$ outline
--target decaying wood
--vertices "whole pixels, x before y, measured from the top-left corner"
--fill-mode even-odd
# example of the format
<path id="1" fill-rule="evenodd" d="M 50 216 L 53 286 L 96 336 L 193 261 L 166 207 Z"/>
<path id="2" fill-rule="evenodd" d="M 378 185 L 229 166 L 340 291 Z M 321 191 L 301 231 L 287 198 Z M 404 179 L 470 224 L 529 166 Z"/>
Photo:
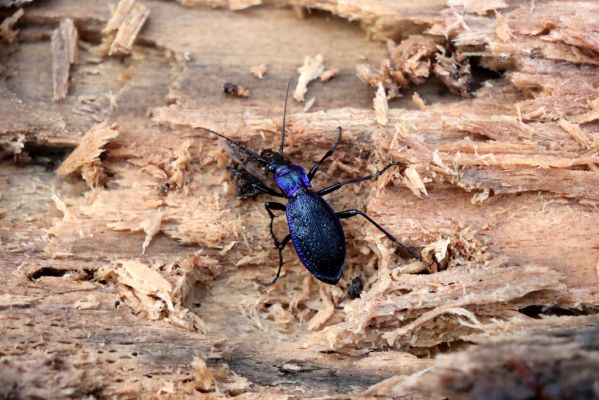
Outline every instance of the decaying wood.
<path id="1" fill-rule="evenodd" d="M 69 83 L 69 76 L 71 65 L 75 64 L 77 60 L 78 34 L 72 19 L 66 18 L 52 34 L 52 50 L 53 54 L 52 71 L 52 79 L 54 91 L 53 99 L 56 101 L 64 99 L 67 95 Z"/>
<path id="2" fill-rule="evenodd" d="M 599 198 L 599 47 L 596 40 L 599 12 L 596 2 L 425 1 L 292 1 L 293 5 L 329 11 L 342 18 L 331 18 L 267 6 L 240 13 L 200 7 L 246 8 L 260 1 L 121 1 L 112 14 L 105 2 L 51 0 L 27 6 L 16 40 L 0 47 L 5 64 L 0 67 L 0 277 L 6 290 L 0 296 L 0 397 L 41 398 L 119 397 L 152 398 L 330 396 L 428 398 L 481 398 L 492 391 L 503 397 L 581 398 L 595 388 L 598 288 L 599 235 L 597 205 Z M 291 251 L 285 250 L 283 274 L 276 286 L 261 289 L 253 281 L 273 275 L 277 260 L 261 198 L 239 199 L 237 184 L 226 170 L 232 157 L 217 139 L 192 129 L 201 126 L 217 130 L 259 151 L 278 148 L 285 87 L 306 55 L 322 54 L 321 61 L 304 68 L 301 88 L 312 106 L 289 102 L 285 154 L 307 167 L 332 145 L 339 125 L 345 130 L 338 150 L 313 181 L 316 187 L 374 172 L 392 160 L 403 167 L 386 171 L 377 181 L 346 187 L 328 198 L 335 210 L 361 208 L 432 265 L 405 259 L 379 231 L 359 220 L 344 221 L 349 253 L 340 285 L 324 285 L 311 278 Z M 77 67 L 60 82 L 71 82 L 68 97 L 53 103 L 51 60 L 58 55 L 47 38 L 68 19 L 83 30 Z M 132 57 L 101 57 L 108 41 L 97 43 L 103 32 L 115 44 L 124 25 L 118 48 Z M 236 82 L 252 91 L 248 99 L 225 98 L 224 82 Z M 269 66 L 268 76 L 258 81 L 247 71 L 262 63 Z M 334 80 L 323 84 L 324 62 L 340 70 Z M 375 96 L 386 104 L 385 125 L 372 107 Z M 347 294 L 353 278 L 364 282 L 359 299 Z M 286 233 L 284 218 L 274 219 L 277 236 Z M 374 41 L 345 19 L 356 20 Z M 62 47 L 61 60 L 69 60 L 68 46 Z"/>

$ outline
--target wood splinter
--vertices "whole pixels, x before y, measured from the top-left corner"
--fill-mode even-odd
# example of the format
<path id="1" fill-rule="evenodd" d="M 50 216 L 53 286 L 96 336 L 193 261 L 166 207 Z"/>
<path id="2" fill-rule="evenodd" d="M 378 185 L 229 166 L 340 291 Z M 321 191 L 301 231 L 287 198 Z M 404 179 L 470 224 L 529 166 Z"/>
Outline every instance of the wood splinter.
<path id="1" fill-rule="evenodd" d="M 72 19 L 68 18 L 61 22 L 59 27 L 54 30 L 51 41 L 53 60 L 53 71 L 52 75 L 53 85 L 53 100 L 58 101 L 63 99 L 67 96 L 70 70 L 71 65 L 76 63 L 77 53 L 78 33 Z"/>
<path id="2" fill-rule="evenodd" d="M 150 13 L 150 11 L 145 5 L 138 3 L 134 0 L 121 0 L 118 4 L 111 18 L 102 32 L 108 35 L 105 41 L 106 46 L 110 45 L 107 55 L 126 55 L 130 54 L 134 42 Z"/>

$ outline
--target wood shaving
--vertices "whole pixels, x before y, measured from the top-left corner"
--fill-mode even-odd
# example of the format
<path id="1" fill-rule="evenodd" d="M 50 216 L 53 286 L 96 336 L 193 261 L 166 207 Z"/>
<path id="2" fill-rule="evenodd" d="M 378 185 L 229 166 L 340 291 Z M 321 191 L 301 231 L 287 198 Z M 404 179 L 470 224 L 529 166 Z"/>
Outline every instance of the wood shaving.
<path id="1" fill-rule="evenodd" d="M 334 305 L 329 296 L 322 288 L 320 291 L 320 298 L 322 302 L 323 307 L 319 309 L 315 315 L 311 319 L 308 323 L 308 329 L 312 331 L 320 329 L 332 316 L 335 310 Z"/>
<path id="2" fill-rule="evenodd" d="M 499 39 L 504 42 L 508 42 L 513 36 L 513 34 L 503 15 L 499 12 L 495 10 L 496 19 L 497 21 L 496 34 Z"/>
<path id="3" fill-rule="evenodd" d="M 140 224 L 140 228 L 144 231 L 145 235 L 144 241 L 142 245 L 142 254 L 144 254 L 152 239 L 160 230 L 163 216 L 162 210 L 158 210 Z"/>
<path id="4" fill-rule="evenodd" d="M 76 301 L 73 305 L 74 308 L 82 310 L 95 309 L 99 307 L 100 303 L 96 296 L 92 294 L 89 294 L 84 298 Z"/>
<path id="5" fill-rule="evenodd" d="M 310 111 L 310 110 L 313 106 L 315 102 L 315 97 L 311 97 L 305 104 L 303 110 L 304 113 L 306 113 Z"/>
<path id="6" fill-rule="evenodd" d="M 297 84 L 293 94 L 293 96 L 296 101 L 303 102 L 305 94 L 307 91 L 307 87 L 310 82 L 320 77 L 324 71 L 324 60 L 323 55 L 319 54 L 314 57 L 305 56 L 303 64 L 298 70 L 299 76 Z"/>
<path id="7" fill-rule="evenodd" d="M 420 35 L 413 35 L 402 41 L 397 45 L 390 40 L 387 44 L 390 58 L 392 62 L 392 68 L 397 71 L 401 71 L 403 77 L 405 77 L 415 84 L 422 84 L 430 75 L 433 55 L 438 52 L 436 43 L 432 38 Z"/>
<path id="8" fill-rule="evenodd" d="M 15 39 L 19 31 L 13 29 L 14 26 L 18 21 L 24 14 L 23 8 L 19 9 L 10 16 L 4 19 L 0 24 L 0 38 L 7 43 L 12 43 Z"/>
<path id="9" fill-rule="evenodd" d="M 255 77 L 259 79 L 263 79 L 268 69 L 268 68 L 266 64 L 261 64 L 261 65 L 250 67 L 250 71 Z"/>
<path id="10" fill-rule="evenodd" d="M 136 0 L 121 0 L 118 4 L 112 16 L 103 31 L 106 36 L 103 44 L 104 48 L 108 48 L 108 55 L 130 55 L 133 44 L 151 11 L 143 4 L 136 2 Z"/>
<path id="11" fill-rule="evenodd" d="M 233 11 L 239 11 L 244 10 L 251 7 L 261 5 L 263 0 L 178 0 L 178 2 L 184 6 L 189 7 L 209 7 L 213 8 L 218 7 L 227 7 Z"/>
<path id="12" fill-rule="evenodd" d="M 382 83 L 379 83 L 375 96 L 373 99 L 373 105 L 375 113 L 375 119 L 376 123 L 382 126 L 386 126 L 388 121 L 388 109 L 387 96 L 385 90 Z"/>
<path id="13" fill-rule="evenodd" d="M 418 109 L 422 111 L 426 111 L 426 105 L 424 101 L 420 95 L 416 92 L 414 92 L 412 96 L 412 99 L 414 103 L 418 108 Z"/>
<path id="14" fill-rule="evenodd" d="M 483 15 L 487 14 L 488 11 L 500 9 L 508 7 L 508 4 L 503 0 L 487 0 L 483 1 L 477 0 L 448 0 L 447 4 L 450 7 L 459 7 L 464 9 L 468 13 L 474 13 L 482 16 Z"/>
<path id="15" fill-rule="evenodd" d="M 81 173 L 91 188 L 98 186 L 104 181 L 103 167 L 101 167 L 100 156 L 105 150 L 104 148 L 107 143 L 118 136 L 119 133 L 115 124 L 109 126 L 107 122 L 103 122 L 91 128 L 83 137 L 79 145 L 63 162 L 56 171 L 61 175 L 66 176 Z"/>
<path id="16" fill-rule="evenodd" d="M 329 69 L 325 71 L 320 75 L 320 81 L 323 82 L 327 82 L 335 78 L 339 73 L 340 72 L 339 69 Z"/>
<path id="17" fill-rule="evenodd" d="M 559 126 L 571 135 L 583 148 L 587 149 L 591 149 L 592 147 L 593 140 L 586 132 L 581 129 L 579 125 L 568 121 L 564 119 L 560 119 L 558 122 Z"/>
<path id="18" fill-rule="evenodd" d="M 209 368 L 204 360 L 200 356 L 195 356 L 191 364 L 194 372 L 193 378 L 194 380 L 194 385 L 199 391 L 204 392 L 210 391 L 214 387 L 215 379 L 214 373 L 211 368 Z"/>
<path id="19" fill-rule="evenodd" d="M 51 42 L 53 58 L 52 69 L 53 93 L 53 100 L 58 101 L 63 99 L 67 96 L 70 70 L 71 66 L 76 63 L 77 59 L 78 33 L 72 19 L 68 18 L 61 21 L 60 26 L 53 31 Z"/>
<path id="20" fill-rule="evenodd" d="M 413 194 L 419 198 L 422 198 L 422 195 L 428 196 L 426 188 L 422 179 L 417 171 L 413 166 L 410 166 L 405 169 L 404 173 L 404 177 L 403 181 L 406 186 L 411 190 Z"/>

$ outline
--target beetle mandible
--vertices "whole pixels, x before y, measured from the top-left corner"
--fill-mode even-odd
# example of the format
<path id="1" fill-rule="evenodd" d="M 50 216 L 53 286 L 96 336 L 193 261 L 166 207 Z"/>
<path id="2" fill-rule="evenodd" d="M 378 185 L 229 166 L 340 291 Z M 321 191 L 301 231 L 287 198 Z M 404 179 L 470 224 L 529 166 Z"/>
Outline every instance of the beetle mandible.
<path id="1" fill-rule="evenodd" d="M 336 142 L 311 168 L 307 174 L 301 166 L 292 163 L 284 154 L 286 112 L 290 81 L 286 93 L 284 107 L 281 138 L 279 152 L 273 152 L 270 157 L 259 155 L 237 142 L 211 129 L 200 127 L 195 128 L 217 135 L 266 168 L 272 175 L 280 191 L 273 190 L 256 178 L 250 185 L 258 191 L 271 196 L 287 199 L 287 204 L 267 201 L 264 205 L 270 217 L 270 234 L 279 253 L 279 266 L 273 281 L 265 283 L 256 278 L 256 282 L 264 286 L 273 285 L 279 277 L 283 264 L 282 250 L 291 241 L 302 263 L 314 277 L 328 284 L 336 284 L 341 278 L 346 255 L 346 246 L 344 233 L 340 220 L 356 216 L 362 216 L 384 234 L 403 251 L 426 265 L 430 265 L 404 245 L 364 212 L 353 208 L 336 213 L 322 197 L 350 184 L 370 180 L 378 177 L 385 171 L 398 163 L 390 163 L 376 173 L 336 183 L 317 191 L 311 191 L 311 182 L 323 162 L 333 154 L 341 140 L 343 128 L 339 127 Z M 274 211 L 285 211 L 290 233 L 283 240 L 279 241 L 273 231 L 273 223 L 275 216 Z M 247 173 L 231 167 L 232 174 L 243 176 Z"/>

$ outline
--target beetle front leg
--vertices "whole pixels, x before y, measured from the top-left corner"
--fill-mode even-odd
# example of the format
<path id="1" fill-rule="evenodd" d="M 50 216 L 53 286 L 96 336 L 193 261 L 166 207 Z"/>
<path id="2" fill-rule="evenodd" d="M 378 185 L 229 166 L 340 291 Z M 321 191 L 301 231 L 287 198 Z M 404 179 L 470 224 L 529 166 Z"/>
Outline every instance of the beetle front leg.
<path id="1" fill-rule="evenodd" d="M 342 128 L 338 126 L 338 136 L 335 143 L 325 154 L 319 161 L 314 164 L 307 175 L 310 182 L 318 170 L 322 162 L 323 162 L 334 153 L 341 140 L 342 134 Z"/>
<path id="2" fill-rule="evenodd" d="M 256 283 L 262 286 L 272 286 L 278 279 L 280 275 L 282 269 L 283 263 L 283 259 L 282 252 L 284 248 L 289 242 L 291 238 L 291 234 L 288 234 L 278 245 L 277 247 L 279 252 L 279 265 L 278 270 L 274 278 L 271 282 L 268 283 L 264 282 L 257 278 L 255 280 Z"/>
<path id="3" fill-rule="evenodd" d="M 366 219 L 385 235 L 400 248 L 400 250 L 408 254 L 413 258 L 421 262 L 426 265 L 430 268 L 432 265 L 425 261 L 418 255 L 413 252 L 407 247 L 400 242 L 393 236 L 370 217 L 366 214 L 356 209 L 351 209 L 335 213 L 339 219 L 343 219 L 350 218 L 354 216 L 359 215 Z"/>
<path id="4" fill-rule="evenodd" d="M 273 240 L 275 244 L 275 248 L 279 246 L 279 243 L 274 233 L 273 228 L 273 223 L 275 216 L 272 210 L 286 211 L 286 206 L 280 203 L 274 202 L 265 202 L 264 205 L 270 217 L 270 233 Z"/>
<path id="5" fill-rule="evenodd" d="M 355 178 L 342 182 L 334 184 L 322 189 L 316 193 L 321 196 L 331 193 L 335 191 L 348 184 L 360 182 L 370 180 L 376 178 L 382 174 L 388 169 L 393 166 L 400 165 L 396 162 L 388 164 L 382 169 L 373 174 L 361 177 Z"/>

